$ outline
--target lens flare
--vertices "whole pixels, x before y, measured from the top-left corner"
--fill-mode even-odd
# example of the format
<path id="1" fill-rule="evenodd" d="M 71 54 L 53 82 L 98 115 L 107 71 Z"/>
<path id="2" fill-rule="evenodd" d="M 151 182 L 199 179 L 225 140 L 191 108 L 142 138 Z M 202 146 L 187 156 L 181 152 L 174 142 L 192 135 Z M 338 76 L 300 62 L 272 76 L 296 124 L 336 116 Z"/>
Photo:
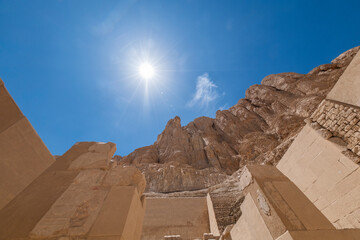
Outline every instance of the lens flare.
<path id="1" fill-rule="evenodd" d="M 150 63 L 146 62 L 140 65 L 138 70 L 139 74 L 143 79 L 148 80 L 152 79 L 153 78 L 155 74 L 155 70 L 153 66 Z"/>

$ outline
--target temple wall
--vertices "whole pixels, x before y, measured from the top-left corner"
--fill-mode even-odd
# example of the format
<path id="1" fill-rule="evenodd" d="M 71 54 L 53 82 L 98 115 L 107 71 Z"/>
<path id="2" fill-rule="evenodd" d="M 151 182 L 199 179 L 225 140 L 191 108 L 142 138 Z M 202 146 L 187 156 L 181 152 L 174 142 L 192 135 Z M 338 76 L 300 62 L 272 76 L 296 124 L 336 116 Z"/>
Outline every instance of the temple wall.
<path id="1" fill-rule="evenodd" d="M 213 205 L 211 198 L 209 194 L 208 193 L 206 198 L 207 202 L 208 212 L 209 218 L 210 232 L 215 236 L 220 236 L 220 234 L 216 218 Z"/>
<path id="2" fill-rule="evenodd" d="M 257 239 L 268 240 L 272 240 L 273 238 L 270 232 L 261 215 L 259 210 L 250 194 L 248 194 L 245 199 L 241 206 L 242 215 L 233 227 L 230 233 L 232 239 L 240 240 Z"/>
<path id="3" fill-rule="evenodd" d="M 88 239 L 122 239 L 127 240 L 136 239 L 140 239 L 141 232 L 144 214 L 144 208 L 143 204 L 140 200 L 140 197 L 135 187 L 129 186 L 113 186 L 110 191 L 90 232 Z"/>
<path id="4" fill-rule="evenodd" d="M 244 201 L 241 206 L 242 214 L 237 222 L 232 228 L 230 232 L 232 239 L 276 239 L 284 234 L 287 230 L 296 231 L 330 230 L 335 228 L 331 223 L 311 202 L 303 193 L 300 189 L 275 167 L 263 165 L 256 165 L 254 166 L 247 166 L 242 170 L 239 181 L 239 187 L 246 196 Z"/>
<path id="5" fill-rule="evenodd" d="M 292 181 L 297 185 L 300 189 L 314 204 L 333 224 L 337 229 L 350 228 L 360 228 L 360 171 L 359 166 L 350 158 L 344 154 L 343 147 L 332 141 L 325 138 L 316 130 L 307 124 L 302 130 L 294 141 L 277 166 L 277 168 L 281 171 Z"/>
<path id="6" fill-rule="evenodd" d="M 321 240 L 325 239 L 334 240 L 355 240 L 360 239 L 360 229 L 336 229 L 326 216 L 310 201 L 300 189 L 275 167 L 264 165 L 246 166 L 241 172 L 239 178 L 239 187 L 246 196 L 244 201 L 241 206 L 242 214 L 236 223 L 230 229 L 230 237 L 227 232 L 222 236 L 227 240 L 255 240 L 259 239 L 270 240 Z"/>
<path id="7" fill-rule="evenodd" d="M 311 120 L 317 123 L 325 129 L 329 130 L 332 135 L 343 139 L 347 143 L 346 147 L 351 151 L 359 156 L 360 156 L 360 108 L 352 105 L 350 105 L 335 101 L 326 99 L 322 101 L 317 110 L 311 115 Z"/>
<path id="8" fill-rule="evenodd" d="M 101 188 L 101 180 L 107 172 L 95 169 L 93 170 L 85 170 L 78 173 L 69 186 L 56 200 L 37 223 L 31 232 L 32 236 L 40 238 L 41 237 L 58 236 L 57 232 L 70 235 L 70 236 L 83 235 L 87 234 L 93 224 L 108 193 L 108 189 Z M 38 193 L 43 195 L 45 193 Z"/>
<path id="9" fill-rule="evenodd" d="M 143 228 L 142 237 L 143 240 L 157 240 L 162 239 L 167 235 L 180 235 L 182 240 L 190 240 L 197 238 L 202 239 L 204 233 L 209 233 L 210 231 L 208 210 L 206 197 L 178 197 L 174 198 L 147 198 L 146 203 L 146 209 Z"/>
<path id="10" fill-rule="evenodd" d="M 19 193 L 23 190 L 48 167 L 55 161 L 53 157 L 30 123 L 20 110 L 6 89 L 0 78 L 0 165 L 0 210 L 7 204 Z"/>

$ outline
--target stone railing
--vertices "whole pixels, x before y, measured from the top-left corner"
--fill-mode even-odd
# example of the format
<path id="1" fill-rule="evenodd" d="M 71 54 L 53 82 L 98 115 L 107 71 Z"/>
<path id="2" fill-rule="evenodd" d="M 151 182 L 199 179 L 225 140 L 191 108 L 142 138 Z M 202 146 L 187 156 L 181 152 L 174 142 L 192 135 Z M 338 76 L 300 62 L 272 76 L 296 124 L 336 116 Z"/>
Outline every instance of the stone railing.
<path id="1" fill-rule="evenodd" d="M 315 112 L 312 114 L 311 119 L 313 122 L 317 122 L 320 126 L 330 131 L 333 136 L 342 138 L 347 144 L 347 148 L 360 157 L 360 108 L 355 106 L 331 100 L 325 99 L 321 103 Z"/>

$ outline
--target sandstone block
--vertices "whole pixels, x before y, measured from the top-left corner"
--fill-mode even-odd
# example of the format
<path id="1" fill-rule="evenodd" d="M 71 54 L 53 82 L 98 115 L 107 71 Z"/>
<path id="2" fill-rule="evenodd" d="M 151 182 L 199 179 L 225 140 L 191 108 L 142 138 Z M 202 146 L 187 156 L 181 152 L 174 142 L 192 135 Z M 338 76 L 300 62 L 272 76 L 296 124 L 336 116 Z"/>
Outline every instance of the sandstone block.
<path id="1" fill-rule="evenodd" d="M 326 139 L 328 139 L 332 137 L 333 135 L 330 131 L 324 128 L 320 128 L 322 129 L 318 129 L 317 131 L 320 135 L 322 137 Z"/>
<path id="2" fill-rule="evenodd" d="M 45 215 L 38 223 L 31 233 L 31 236 L 36 237 L 58 237 L 62 235 L 79 236 L 87 234 L 94 222 L 101 207 L 101 205 L 107 194 L 106 189 L 98 189 L 105 174 L 105 171 L 93 169 L 95 170 L 87 170 L 83 171 L 75 178 L 73 183 L 70 186 L 56 201 Z"/>
<path id="3" fill-rule="evenodd" d="M 342 184 L 343 180 L 350 176 L 355 179 L 360 175 L 356 170 L 360 167 L 353 162 L 358 162 L 358 157 L 354 158 L 355 154 L 343 149 L 346 143 L 339 138 L 331 138 L 328 140 L 321 138 L 317 138 L 311 133 L 312 129 L 305 126 L 291 146 L 288 152 L 297 152 L 297 154 L 290 154 L 286 153 L 278 165 L 278 168 L 292 180 L 306 195 L 327 217 L 331 215 L 332 211 L 336 212 L 338 218 L 343 219 L 347 215 L 355 210 L 356 206 L 349 204 L 344 204 L 345 200 L 341 196 L 349 194 L 350 191 L 358 185 L 349 184 L 349 182 Z M 333 204 L 336 199 L 341 199 L 338 204 L 344 203 L 339 207 Z M 338 220 L 333 217 L 331 219 L 334 224 Z M 309 142 L 311 146 L 302 143 Z M 358 182 L 354 179 L 353 183 Z"/>
<path id="4" fill-rule="evenodd" d="M 143 217 L 144 210 L 138 194 L 136 188 L 132 186 L 112 186 L 110 191 L 90 232 L 89 237 L 94 239 L 102 237 L 111 237 L 116 236 L 120 239 L 136 239 L 138 232 L 141 232 L 142 225 L 142 221 L 139 221 L 138 216 Z"/>
<path id="5" fill-rule="evenodd" d="M 197 238 L 202 239 L 204 233 L 209 233 L 210 231 L 207 203 L 206 197 L 180 197 L 160 198 L 147 198 L 146 209 L 142 237 L 143 240 L 152 239 L 161 239 L 166 235 L 179 235 L 184 239 L 192 239 Z"/>
<path id="6" fill-rule="evenodd" d="M 238 240 L 247 239 L 258 239 L 271 240 L 273 239 L 259 212 L 257 207 L 249 193 L 245 198 L 245 199 L 242 205 L 241 204 L 242 215 L 238 222 L 234 225 L 230 232 L 232 239 L 240 239 Z"/>
<path id="7" fill-rule="evenodd" d="M 99 143 L 93 142 L 95 143 L 90 143 L 90 145 L 81 155 L 72 160 L 69 169 L 75 170 L 76 169 L 102 168 L 107 169 L 105 168 L 109 168 L 110 162 L 111 159 L 116 150 L 116 145 L 113 143 Z M 75 144 L 81 147 L 81 145 L 88 145 L 89 143 L 84 142 L 80 142 Z"/>
<path id="8" fill-rule="evenodd" d="M 136 187 L 138 192 L 140 196 L 144 193 L 146 185 L 146 181 L 145 177 L 138 169 L 133 166 L 125 166 L 119 165 L 110 169 L 106 176 L 104 180 L 103 185 L 108 186 L 132 186 Z"/>
<path id="9" fill-rule="evenodd" d="M 31 124 L 18 107 L 5 87 L 2 79 L 0 82 L 0 164 L 0 209 L 10 202 L 14 197 L 22 191 L 48 167 L 52 164 L 55 160 L 43 142 L 34 129 Z"/>
<path id="10" fill-rule="evenodd" d="M 343 151 L 342 154 L 343 154 L 354 162 L 354 163 L 359 164 L 360 162 L 360 156 L 349 150 L 345 150 L 347 151 Z"/>

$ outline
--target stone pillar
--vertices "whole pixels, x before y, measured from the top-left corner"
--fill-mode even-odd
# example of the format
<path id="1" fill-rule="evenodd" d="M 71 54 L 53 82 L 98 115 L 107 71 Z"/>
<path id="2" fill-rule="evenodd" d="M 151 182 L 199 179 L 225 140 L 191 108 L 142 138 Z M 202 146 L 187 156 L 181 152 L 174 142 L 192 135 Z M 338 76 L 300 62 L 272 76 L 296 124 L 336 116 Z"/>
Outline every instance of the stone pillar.
<path id="1" fill-rule="evenodd" d="M 55 161 L 53 157 L 26 117 L 23 114 L 5 87 L 4 83 L 0 78 L 0 209 L 7 205 L 16 195 L 22 191 L 47 168 Z"/>

